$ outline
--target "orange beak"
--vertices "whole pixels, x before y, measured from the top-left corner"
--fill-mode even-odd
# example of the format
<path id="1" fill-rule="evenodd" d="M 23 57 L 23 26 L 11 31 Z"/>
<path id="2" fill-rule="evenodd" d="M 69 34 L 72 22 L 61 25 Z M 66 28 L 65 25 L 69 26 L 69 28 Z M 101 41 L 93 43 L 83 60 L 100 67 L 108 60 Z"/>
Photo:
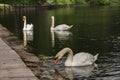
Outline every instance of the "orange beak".
<path id="1" fill-rule="evenodd" d="M 54 61 L 54 64 L 57 64 L 59 59 L 57 57 Z"/>

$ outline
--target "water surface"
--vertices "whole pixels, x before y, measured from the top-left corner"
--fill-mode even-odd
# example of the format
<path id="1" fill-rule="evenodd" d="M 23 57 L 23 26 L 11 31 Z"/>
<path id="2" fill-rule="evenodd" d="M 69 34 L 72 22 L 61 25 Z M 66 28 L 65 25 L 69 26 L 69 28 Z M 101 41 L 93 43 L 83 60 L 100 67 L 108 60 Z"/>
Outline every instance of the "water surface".
<path id="1" fill-rule="evenodd" d="M 41 74 L 41 79 L 45 77 L 43 76 L 47 74 L 49 76 L 45 76 L 49 78 L 54 79 L 59 77 L 63 79 L 68 79 L 72 80 L 72 79 L 76 80 L 81 79 L 94 80 L 98 79 L 99 80 L 119 80 L 120 78 L 119 76 L 120 74 L 120 26 L 119 28 L 120 22 L 120 7 L 112 7 L 106 6 L 108 7 L 79 7 L 69 8 L 49 9 L 41 9 L 36 11 L 34 10 L 27 12 L 23 11 L 16 13 L 12 13 L 1 16 L 0 17 L 1 24 L 5 26 L 12 32 L 19 37 L 20 40 L 23 40 L 23 30 L 22 32 L 23 25 L 22 16 L 25 15 L 27 16 L 27 23 L 32 23 L 34 24 L 33 39 L 29 39 L 28 41 L 28 45 L 33 48 L 32 52 L 38 56 L 41 55 L 47 56 L 49 57 L 47 61 L 43 65 L 42 69 L 44 68 L 48 69 L 48 71 L 49 75 L 46 71 Z M 59 51 L 65 47 L 69 47 L 73 50 L 74 54 L 75 54 L 82 51 L 83 52 L 88 52 L 94 55 L 98 52 L 100 54 L 97 61 L 96 62 L 98 66 L 98 69 L 93 66 L 82 67 L 76 68 L 65 68 L 63 64 L 64 60 L 63 58 L 58 64 L 57 66 L 53 65 L 53 56 Z M 64 23 L 69 25 L 73 25 L 72 29 L 69 31 L 50 32 L 51 22 L 51 18 L 50 18 L 53 14 L 55 17 L 55 25 L 61 24 Z"/>

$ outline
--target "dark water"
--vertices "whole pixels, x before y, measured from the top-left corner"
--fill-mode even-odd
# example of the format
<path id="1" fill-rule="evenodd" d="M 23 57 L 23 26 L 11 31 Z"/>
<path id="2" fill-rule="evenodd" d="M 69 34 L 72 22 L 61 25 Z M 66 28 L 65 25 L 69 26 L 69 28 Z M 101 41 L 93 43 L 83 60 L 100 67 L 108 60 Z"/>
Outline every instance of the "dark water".
<path id="1" fill-rule="evenodd" d="M 22 31 L 23 25 L 22 16 L 25 15 L 27 16 L 27 23 L 34 23 L 33 40 L 29 40 L 29 44 L 28 45 L 33 48 L 33 53 L 39 56 L 39 55 L 43 55 L 47 56 L 52 57 L 60 50 L 65 47 L 69 47 L 73 50 L 74 54 L 78 52 L 89 52 L 94 55 L 97 53 L 101 53 L 100 54 L 97 61 L 98 68 L 94 68 L 93 66 L 82 67 L 76 68 L 64 68 L 62 64 L 64 60 L 61 60 L 59 64 L 57 66 L 53 67 L 54 66 L 52 62 L 54 58 L 51 58 L 44 64 L 49 66 L 49 70 L 47 66 L 47 68 L 49 73 L 47 77 L 53 79 L 57 77 L 59 77 L 64 78 L 60 80 L 62 80 L 66 79 L 67 80 L 73 80 L 71 79 L 78 80 L 107 80 L 120 80 L 120 30 L 120 7 L 110 7 L 106 6 L 108 7 L 82 7 L 68 8 L 52 9 L 48 10 L 46 9 L 42 9 L 35 11 L 30 11 L 28 12 L 22 11 L 18 13 L 6 14 L 5 16 L 1 16 L 0 19 L 1 23 L 5 26 L 12 32 L 16 34 L 22 41 L 23 37 L 23 33 Z M 50 16 L 54 15 L 55 17 L 55 25 L 61 24 L 64 23 L 69 25 L 73 25 L 72 29 L 70 31 L 62 32 L 53 32 L 53 34 L 50 30 L 51 22 Z M 43 75 L 47 75 L 47 71 L 46 73 L 40 74 Z M 55 73 L 54 69 L 56 69 Z M 51 37 L 55 36 L 54 37 L 54 38 Z"/>

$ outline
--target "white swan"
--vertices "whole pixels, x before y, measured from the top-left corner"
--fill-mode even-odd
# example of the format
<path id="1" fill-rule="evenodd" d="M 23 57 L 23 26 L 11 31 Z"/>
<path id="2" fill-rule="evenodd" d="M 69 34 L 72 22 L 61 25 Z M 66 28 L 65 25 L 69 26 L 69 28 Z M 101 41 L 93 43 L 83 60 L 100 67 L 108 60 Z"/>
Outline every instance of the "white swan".
<path id="1" fill-rule="evenodd" d="M 51 26 L 51 30 L 57 30 L 55 31 L 60 30 L 68 30 L 74 25 L 68 26 L 70 25 L 63 24 L 56 26 L 54 26 L 55 22 L 54 16 L 51 16 L 52 22 Z"/>
<path id="2" fill-rule="evenodd" d="M 26 24 L 26 16 L 23 16 L 24 26 L 23 25 L 23 30 L 33 30 L 33 24 Z"/>
<path id="3" fill-rule="evenodd" d="M 65 66 L 85 66 L 94 64 L 97 59 L 98 55 L 97 53 L 95 56 L 94 56 L 88 53 L 82 52 L 78 53 L 73 56 L 73 51 L 69 48 L 65 48 L 63 49 L 59 52 L 57 53 L 55 57 L 56 59 L 54 62 L 54 64 L 57 64 L 58 60 L 66 53 L 68 53 L 68 56 L 66 61 L 65 62 Z"/>

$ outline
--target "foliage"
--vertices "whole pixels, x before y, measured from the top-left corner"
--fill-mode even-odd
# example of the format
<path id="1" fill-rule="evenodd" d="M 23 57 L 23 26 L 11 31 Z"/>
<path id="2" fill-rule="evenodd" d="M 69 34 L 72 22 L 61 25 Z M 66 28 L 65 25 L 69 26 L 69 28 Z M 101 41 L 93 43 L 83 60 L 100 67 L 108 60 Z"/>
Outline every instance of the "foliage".
<path id="1" fill-rule="evenodd" d="M 47 0 L 46 3 L 49 4 L 54 4 L 55 1 L 53 0 Z"/>
<path id="2" fill-rule="evenodd" d="M 42 4 L 53 5 L 57 5 L 70 4 L 74 4 L 83 3 L 87 3 L 90 4 L 88 3 L 93 4 L 97 4 L 104 5 L 112 3 L 120 3 L 120 0 L 0 0 L 0 3 L 13 4 Z"/>
<path id="3" fill-rule="evenodd" d="M 111 0 L 111 2 L 120 2 L 120 0 Z"/>
<path id="4" fill-rule="evenodd" d="M 6 4 L 0 4 L 0 6 L 4 6 L 8 7 L 10 5 Z"/>
<path id="5" fill-rule="evenodd" d="M 110 0 L 100 0 L 99 3 L 100 4 L 105 5 L 106 4 L 110 4 Z"/>
<path id="6" fill-rule="evenodd" d="M 75 3 L 86 3 L 86 0 L 75 0 Z"/>
<path id="7" fill-rule="evenodd" d="M 110 4 L 110 0 L 86 0 L 90 2 L 90 4 L 92 4 L 103 5 Z"/>
<path id="8" fill-rule="evenodd" d="M 59 5 L 66 4 L 70 4 L 74 3 L 74 0 L 47 0 L 46 2 L 49 4 L 55 4 Z"/>

